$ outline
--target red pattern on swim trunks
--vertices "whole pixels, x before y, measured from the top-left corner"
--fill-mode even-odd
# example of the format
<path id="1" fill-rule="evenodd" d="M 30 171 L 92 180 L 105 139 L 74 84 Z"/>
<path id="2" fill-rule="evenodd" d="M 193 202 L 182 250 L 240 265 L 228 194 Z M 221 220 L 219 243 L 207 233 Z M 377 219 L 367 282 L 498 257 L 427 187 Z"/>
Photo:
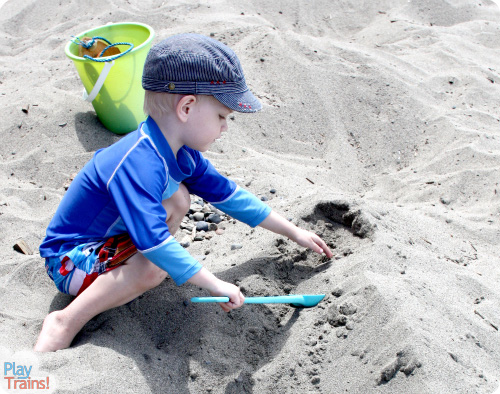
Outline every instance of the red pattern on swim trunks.
<path id="1" fill-rule="evenodd" d="M 106 263 L 106 271 L 114 268 L 119 265 L 123 264 L 125 261 L 136 253 L 137 253 L 137 249 L 130 239 L 129 235 L 125 233 L 110 238 L 106 242 L 102 247 L 98 255 L 100 263 Z"/>

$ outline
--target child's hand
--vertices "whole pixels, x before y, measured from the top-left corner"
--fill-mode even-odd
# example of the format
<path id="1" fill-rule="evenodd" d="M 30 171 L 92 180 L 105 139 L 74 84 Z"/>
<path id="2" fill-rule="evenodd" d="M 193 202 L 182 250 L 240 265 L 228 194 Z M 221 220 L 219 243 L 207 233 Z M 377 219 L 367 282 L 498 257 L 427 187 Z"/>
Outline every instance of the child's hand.
<path id="1" fill-rule="evenodd" d="M 330 259 L 333 255 L 333 254 L 325 243 L 320 237 L 313 233 L 300 228 L 296 226 L 272 210 L 269 215 L 261 222 L 259 226 L 278 234 L 286 236 L 301 246 L 306 247 L 320 254 L 324 253 Z"/>
<path id="2" fill-rule="evenodd" d="M 312 232 L 299 228 L 297 228 L 292 237 L 289 237 L 298 244 L 304 247 L 306 247 L 320 254 L 324 253 L 328 258 L 332 258 L 333 254 L 330 250 L 326 244 L 319 236 Z"/>
<path id="3" fill-rule="evenodd" d="M 229 312 L 230 310 L 238 308 L 242 306 L 245 298 L 238 287 L 230 283 L 221 280 L 217 280 L 216 289 L 209 292 L 213 296 L 225 296 L 230 298 L 229 302 L 225 303 L 218 303 L 225 312 Z"/>
<path id="4" fill-rule="evenodd" d="M 216 277 L 203 266 L 198 272 L 191 277 L 188 281 L 190 283 L 208 290 L 212 296 L 225 296 L 230 298 L 229 302 L 219 304 L 225 312 L 229 312 L 231 310 L 242 306 L 245 298 L 238 287 L 230 283 L 221 280 Z"/>

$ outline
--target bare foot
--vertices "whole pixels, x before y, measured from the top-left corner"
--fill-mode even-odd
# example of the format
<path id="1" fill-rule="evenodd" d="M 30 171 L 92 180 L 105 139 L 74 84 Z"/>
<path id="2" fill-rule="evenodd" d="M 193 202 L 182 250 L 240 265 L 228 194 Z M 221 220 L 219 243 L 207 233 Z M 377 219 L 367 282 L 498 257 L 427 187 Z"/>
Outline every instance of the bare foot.
<path id="1" fill-rule="evenodd" d="M 64 323 L 63 315 L 63 311 L 54 311 L 45 318 L 43 325 L 36 344 L 33 351 L 43 352 L 47 352 L 59 350 L 69 347 L 73 339 L 76 334 L 72 334 L 71 332 Z"/>

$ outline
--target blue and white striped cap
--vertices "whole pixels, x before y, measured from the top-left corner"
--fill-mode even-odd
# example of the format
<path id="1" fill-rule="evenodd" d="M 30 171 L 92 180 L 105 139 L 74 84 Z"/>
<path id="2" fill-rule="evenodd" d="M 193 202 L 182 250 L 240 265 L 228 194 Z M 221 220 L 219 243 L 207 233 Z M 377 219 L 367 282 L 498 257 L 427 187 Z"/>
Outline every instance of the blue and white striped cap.
<path id="1" fill-rule="evenodd" d="M 251 93 L 246 83 L 241 65 L 236 55 L 230 48 L 218 41 L 209 37 L 197 34 L 178 34 L 170 37 L 153 46 L 148 54 L 145 62 L 142 80 L 143 89 L 151 91 L 181 94 L 192 94 L 211 95 L 229 108 L 239 112 L 257 112 L 263 107 L 258 99 Z"/>

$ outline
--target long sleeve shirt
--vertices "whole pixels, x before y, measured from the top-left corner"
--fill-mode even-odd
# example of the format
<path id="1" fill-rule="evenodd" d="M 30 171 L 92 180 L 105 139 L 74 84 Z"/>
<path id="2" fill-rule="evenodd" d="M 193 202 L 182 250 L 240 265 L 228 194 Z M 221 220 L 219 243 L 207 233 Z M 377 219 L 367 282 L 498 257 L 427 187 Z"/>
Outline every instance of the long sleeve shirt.
<path id="1" fill-rule="evenodd" d="M 199 196 L 227 214 L 253 227 L 261 223 L 272 209 L 255 196 L 216 171 L 212 164 L 197 151 L 184 146 L 179 149 L 176 158 L 161 131 L 153 119 L 149 117 L 136 130 L 109 147 L 97 151 L 71 183 L 46 231 L 46 237 L 40 246 L 40 255 L 45 258 L 63 255 L 78 245 L 90 242 L 98 242 L 117 234 L 128 233 L 137 249 L 152 262 L 169 273 L 177 285 L 181 285 L 201 269 L 201 265 L 180 245 L 170 233 L 166 221 L 167 215 L 161 201 L 171 197 L 178 189 L 181 182 L 185 184 L 189 192 Z"/>

